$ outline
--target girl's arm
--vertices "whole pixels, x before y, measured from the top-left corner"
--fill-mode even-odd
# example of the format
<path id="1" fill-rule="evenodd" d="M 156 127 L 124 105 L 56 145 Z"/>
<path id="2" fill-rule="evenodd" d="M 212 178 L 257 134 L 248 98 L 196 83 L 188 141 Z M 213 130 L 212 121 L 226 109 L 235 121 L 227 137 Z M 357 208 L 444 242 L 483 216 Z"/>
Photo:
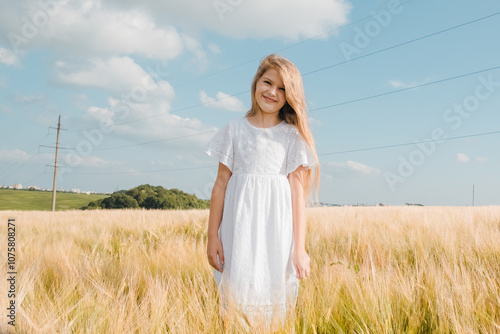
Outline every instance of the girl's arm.
<path id="1" fill-rule="evenodd" d="M 294 172 L 290 173 L 288 177 L 291 189 L 293 223 L 294 239 L 294 247 L 292 257 L 293 264 L 297 273 L 297 278 L 301 279 L 309 276 L 310 270 L 310 259 L 305 249 L 306 221 L 305 209 L 304 186 L 305 172 L 306 168 L 300 165 Z"/>
<path id="2" fill-rule="evenodd" d="M 217 260 L 217 253 L 219 257 L 222 266 L 224 263 L 224 258 L 222 244 L 218 237 L 218 231 L 222 218 L 225 194 L 227 184 L 232 174 L 230 170 L 226 165 L 219 163 L 218 174 L 212 191 L 210 203 L 210 208 L 207 238 L 207 255 L 210 265 L 222 273 L 222 269 Z"/>

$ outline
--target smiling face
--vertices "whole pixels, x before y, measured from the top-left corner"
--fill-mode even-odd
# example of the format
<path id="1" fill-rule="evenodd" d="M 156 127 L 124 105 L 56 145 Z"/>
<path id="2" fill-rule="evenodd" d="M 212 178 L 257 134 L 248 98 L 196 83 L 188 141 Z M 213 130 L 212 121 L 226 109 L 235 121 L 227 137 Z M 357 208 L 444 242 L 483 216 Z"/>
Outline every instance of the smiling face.
<path id="1" fill-rule="evenodd" d="M 255 90 L 255 100 L 260 110 L 264 113 L 278 113 L 284 105 L 286 100 L 285 88 L 279 73 L 275 68 L 270 68 L 263 74 L 257 82 Z"/>

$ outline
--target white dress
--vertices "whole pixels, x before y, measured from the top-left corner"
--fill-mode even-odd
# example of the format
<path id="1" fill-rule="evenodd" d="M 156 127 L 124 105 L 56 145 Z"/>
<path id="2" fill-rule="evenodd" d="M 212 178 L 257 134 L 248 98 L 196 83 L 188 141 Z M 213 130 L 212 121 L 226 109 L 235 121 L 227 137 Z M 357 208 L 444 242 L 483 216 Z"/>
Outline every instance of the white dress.
<path id="1" fill-rule="evenodd" d="M 228 167 L 232 173 L 225 192 L 223 214 L 218 234 L 222 244 L 225 260 L 222 273 L 214 269 L 214 277 L 220 292 L 222 309 L 228 309 L 230 300 L 242 311 L 250 322 L 263 317 L 268 324 L 277 318 L 284 321 L 287 310 L 295 306 L 298 292 L 298 281 L 292 261 L 293 241 L 293 228 L 291 191 L 287 176 L 301 165 L 310 168 L 317 164 L 312 151 L 295 126 L 284 121 L 270 128 L 259 128 L 251 125 L 246 117 L 240 117 L 232 120 L 216 133 L 205 149 L 204 153 L 213 157 Z"/>

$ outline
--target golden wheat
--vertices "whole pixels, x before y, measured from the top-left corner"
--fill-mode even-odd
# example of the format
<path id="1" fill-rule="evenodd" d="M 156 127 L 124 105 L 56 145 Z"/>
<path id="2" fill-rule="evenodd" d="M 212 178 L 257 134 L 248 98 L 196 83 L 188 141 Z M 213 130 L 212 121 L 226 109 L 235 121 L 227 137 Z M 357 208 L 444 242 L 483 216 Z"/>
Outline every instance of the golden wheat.
<path id="1" fill-rule="evenodd" d="M 312 275 L 301 282 L 297 306 L 282 332 L 317 333 L 500 333 L 500 207 L 344 207 L 340 208 L 307 208 L 308 227 L 307 248 L 312 260 Z M 208 333 L 239 332 L 241 327 L 232 327 L 219 318 L 218 297 L 212 271 L 206 260 L 206 234 L 208 210 L 174 211 L 134 211 L 0 212 L 1 268 L 7 273 L 7 219 L 15 216 L 17 228 L 16 333 Z M 2 309 L 0 332 L 12 330 L 7 324 L 7 280 L 1 279 L 0 294 Z"/>

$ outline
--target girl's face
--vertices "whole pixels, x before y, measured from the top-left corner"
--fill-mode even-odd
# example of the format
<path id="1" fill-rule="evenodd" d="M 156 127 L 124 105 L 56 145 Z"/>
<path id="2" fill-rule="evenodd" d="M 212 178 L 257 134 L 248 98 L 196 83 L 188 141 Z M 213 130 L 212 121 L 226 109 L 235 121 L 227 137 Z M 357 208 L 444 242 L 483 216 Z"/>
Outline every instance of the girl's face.
<path id="1" fill-rule="evenodd" d="M 279 111 L 284 105 L 286 101 L 286 97 L 285 90 L 281 77 L 276 69 L 270 68 L 263 74 L 256 84 L 255 99 L 261 111 L 265 113 L 278 113 Z"/>

